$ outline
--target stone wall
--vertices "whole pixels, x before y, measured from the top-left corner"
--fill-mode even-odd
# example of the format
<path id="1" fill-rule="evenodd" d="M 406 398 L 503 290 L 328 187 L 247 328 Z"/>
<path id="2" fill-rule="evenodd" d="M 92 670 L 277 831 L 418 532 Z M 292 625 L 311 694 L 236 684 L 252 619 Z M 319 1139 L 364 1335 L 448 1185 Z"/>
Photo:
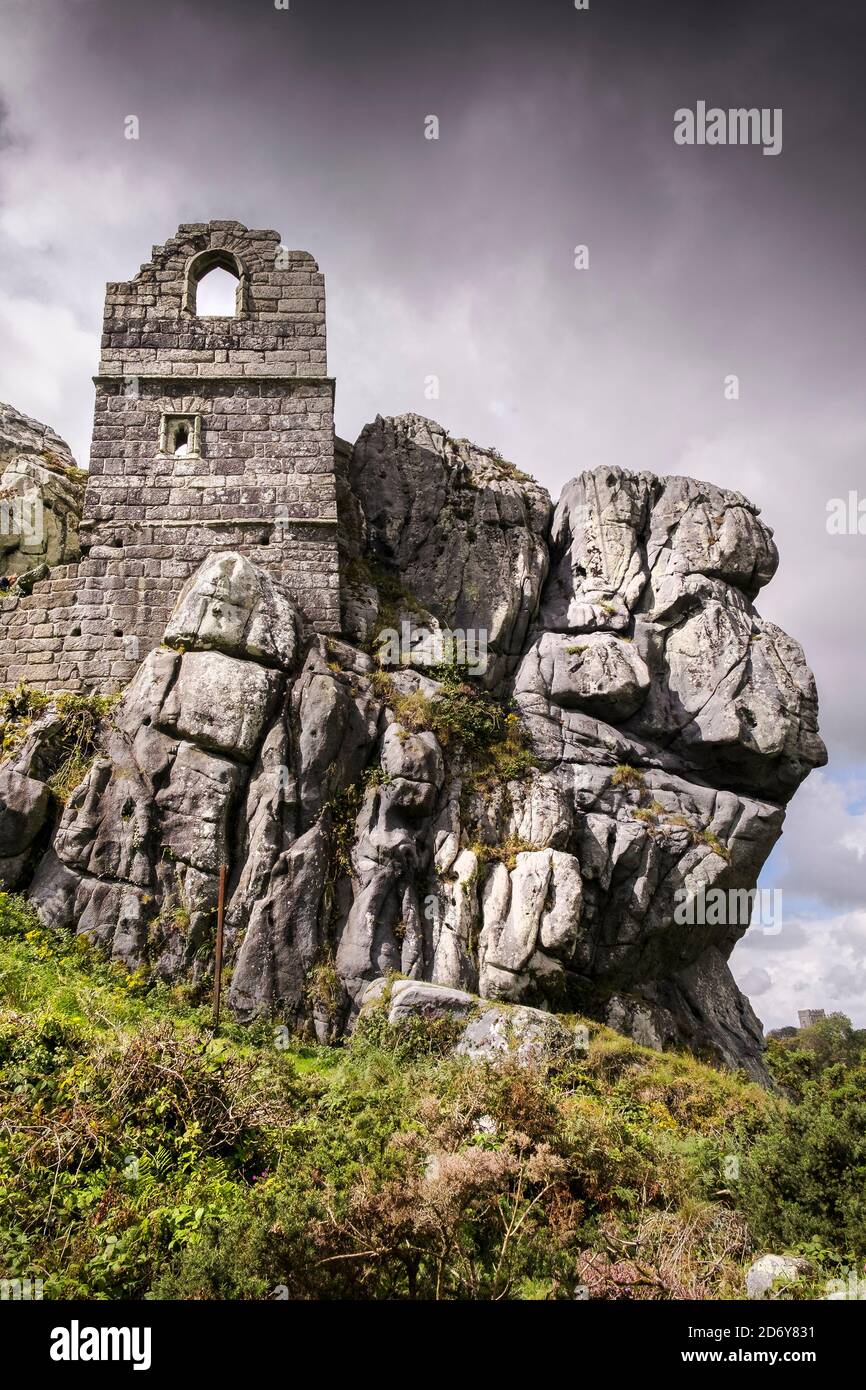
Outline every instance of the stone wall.
<path id="1" fill-rule="evenodd" d="M 147 374 L 212 377 L 302 376 L 326 377 L 326 344 L 324 279 L 310 253 L 281 248 L 279 232 L 251 230 L 234 221 L 212 221 L 206 224 L 181 224 L 176 236 L 152 250 L 152 258 L 130 282 L 111 283 L 107 285 L 100 371 L 105 374 Z M 197 318 L 193 294 L 197 280 L 215 265 L 239 274 L 239 311 L 235 318 Z"/>
<path id="2" fill-rule="evenodd" d="M 334 381 L 326 375 L 324 278 L 309 253 L 283 249 L 277 231 L 250 231 L 237 222 L 216 222 L 182 225 L 131 281 L 108 284 L 90 464 L 80 535 L 84 558 L 78 566 L 56 569 L 27 596 L 1 601 L 0 685 L 23 679 L 46 688 L 114 688 L 128 680 L 150 648 L 159 642 L 169 613 L 185 582 L 211 550 L 241 551 L 285 585 L 318 631 L 339 632 L 339 575 L 333 419 Z M 197 317 L 196 292 L 201 277 L 216 266 L 232 272 L 238 280 L 236 317 Z"/>

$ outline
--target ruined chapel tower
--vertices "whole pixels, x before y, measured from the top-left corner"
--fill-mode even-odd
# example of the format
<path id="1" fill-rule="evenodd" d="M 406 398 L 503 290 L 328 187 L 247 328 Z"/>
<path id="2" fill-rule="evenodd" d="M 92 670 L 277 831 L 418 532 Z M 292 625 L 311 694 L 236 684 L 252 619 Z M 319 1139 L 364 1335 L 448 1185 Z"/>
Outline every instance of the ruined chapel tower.
<path id="1" fill-rule="evenodd" d="M 324 279 L 310 253 L 282 248 L 277 231 L 250 230 L 234 220 L 182 225 L 129 282 L 108 283 L 96 397 L 91 462 L 80 531 L 82 560 L 57 567 L 26 596 L 0 600 L 4 625 L 0 641 L 0 682 L 23 680 L 46 689 L 115 689 L 129 681 L 148 650 L 160 642 L 170 612 L 185 582 L 212 550 L 240 551 L 284 583 L 313 626 L 324 633 L 340 631 L 333 413 L 334 381 L 327 375 Z M 236 281 L 234 314 L 214 318 L 198 314 L 199 283 L 215 267 L 229 272 Z"/>
<path id="2" fill-rule="evenodd" d="M 235 221 L 213 221 L 207 224 L 183 224 L 131 281 L 107 286 L 100 372 L 97 378 L 92 454 L 82 538 L 92 556 L 119 559 L 128 578 L 140 578 L 137 627 L 158 639 L 180 586 L 211 549 L 237 549 L 287 583 L 311 621 L 323 632 L 339 628 L 332 378 L 327 377 L 324 279 L 310 253 L 282 249 L 278 232 L 249 230 Z M 232 273 L 237 283 L 234 317 L 201 317 L 197 312 L 197 285 L 216 266 Z M 127 631 L 132 614 L 123 613 L 119 625 Z"/>

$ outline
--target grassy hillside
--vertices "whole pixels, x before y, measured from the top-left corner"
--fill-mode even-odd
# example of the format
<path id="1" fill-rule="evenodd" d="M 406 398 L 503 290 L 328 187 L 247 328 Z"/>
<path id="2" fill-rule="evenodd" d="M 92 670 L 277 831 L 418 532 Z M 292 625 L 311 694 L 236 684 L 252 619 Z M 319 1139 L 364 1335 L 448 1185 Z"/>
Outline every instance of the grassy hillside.
<path id="1" fill-rule="evenodd" d="M 750 1259 L 767 1249 L 806 1251 L 813 1273 L 783 1295 L 805 1298 L 866 1255 L 866 1070 L 855 1034 L 815 1051 L 778 1043 L 773 1054 L 789 1099 L 676 1054 L 658 1055 L 592 1023 L 587 1057 L 543 1073 L 450 1058 L 448 1028 L 415 1025 L 396 1035 L 375 1015 L 343 1049 L 302 1046 L 271 1027 L 209 1029 L 207 1011 L 187 1003 L 182 994 L 117 971 L 79 943 L 44 931 L 22 899 L 0 893 L 0 1276 L 43 1278 L 45 1297 L 570 1299 L 578 1296 L 617 1298 L 741 1298 Z"/>

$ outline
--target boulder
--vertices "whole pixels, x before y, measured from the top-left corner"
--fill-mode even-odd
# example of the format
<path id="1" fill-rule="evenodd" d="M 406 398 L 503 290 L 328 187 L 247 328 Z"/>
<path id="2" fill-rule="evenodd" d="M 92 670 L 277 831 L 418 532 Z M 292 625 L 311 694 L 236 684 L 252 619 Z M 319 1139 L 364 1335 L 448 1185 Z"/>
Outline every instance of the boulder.
<path id="1" fill-rule="evenodd" d="M 203 747 L 247 763 L 257 748 L 264 727 L 272 713 L 282 687 L 279 675 L 250 661 L 239 660 L 216 651 L 200 652 L 187 652 L 181 659 L 174 682 L 159 711 L 158 728 L 181 739 L 191 739 Z"/>
<path id="2" fill-rule="evenodd" d="M 438 1019 L 445 1018 L 467 1018 L 474 1013 L 480 1001 L 467 993 L 435 984 L 414 981 L 396 980 L 391 987 L 388 1014 L 389 1025 L 394 1026 L 408 1019 L 417 1017 Z M 377 997 L 374 990 L 368 995 L 371 1001 Z"/>
<path id="3" fill-rule="evenodd" d="M 784 1286 L 794 1282 L 808 1271 L 809 1265 L 805 1259 L 788 1255 L 766 1254 L 752 1264 L 746 1274 L 746 1288 L 747 1298 L 751 1300 L 760 1300 L 771 1298 L 774 1293 L 783 1291 Z"/>
<path id="4" fill-rule="evenodd" d="M 45 783 L 25 775 L 7 766 L 0 769 L 0 858 L 20 855 L 28 849 L 45 822 L 50 800 L 49 789 Z"/>
<path id="5" fill-rule="evenodd" d="M 80 555 L 79 528 L 83 507 L 86 476 L 77 466 L 68 446 L 53 430 L 22 414 L 9 405 L 0 403 L 0 511 L 3 523 L 0 527 L 0 567 L 5 575 L 45 574 L 43 567 L 74 562 Z"/>
<path id="6" fill-rule="evenodd" d="M 362 1013 L 377 1007 L 386 1007 L 389 1026 L 396 1028 L 413 1019 L 453 1020 L 460 1028 L 453 1051 L 474 1061 L 495 1061 L 509 1058 L 524 1066 L 544 1064 L 554 1059 L 578 1054 L 584 1045 L 581 1035 L 569 1029 L 555 1016 L 536 1009 L 495 1004 L 470 993 L 432 983 L 398 979 L 389 985 L 379 979 L 369 985 L 362 995 Z"/>
<path id="7" fill-rule="evenodd" d="M 646 527 L 655 479 L 648 473 L 633 474 L 619 468 L 601 468 L 582 474 L 564 487 L 553 516 L 550 537 L 550 578 L 543 595 L 540 627 L 550 631 L 581 633 L 602 629 L 624 632 L 646 584 L 648 575 L 640 538 Z"/>
<path id="8" fill-rule="evenodd" d="M 565 634 L 543 633 L 523 661 L 515 687 L 518 695 L 536 694 L 564 709 L 579 709 L 597 717 L 616 721 L 626 719 L 639 709 L 650 687 L 651 679 L 647 665 L 632 642 L 612 633 L 592 632 L 575 639 Z"/>
<path id="9" fill-rule="evenodd" d="M 579 1055 L 582 1046 L 580 1035 L 573 1033 L 554 1015 L 535 1009 L 517 1006 L 495 1005 L 481 1008 L 465 1029 L 455 1052 L 474 1060 L 493 1061 L 508 1057 L 523 1066 L 538 1065 Z"/>
<path id="10" fill-rule="evenodd" d="M 778 557 L 771 533 L 743 495 L 690 479 L 603 468 L 582 475 L 564 488 L 551 525 L 551 572 L 542 596 L 538 635 L 526 651 L 515 681 L 515 693 L 541 756 L 552 761 L 584 759 L 587 750 L 606 746 L 615 761 L 660 764 L 721 786 L 783 802 L 826 753 L 817 731 L 817 696 L 799 644 L 757 614 L 752 601 L 777 568 Z"/>
<path id="11" fill-rule="evenodd" d="M 167 645 L 183 650 L 218 651 L 233 657 L 261 662 L 288 671 L 293 668 L 297 657 L 299 614 L 288 593 L 267 574 L 241 555 L 233 552 L 218 552 L 207 558 L 184 587 L 166 628 L 164 638 Z"/>

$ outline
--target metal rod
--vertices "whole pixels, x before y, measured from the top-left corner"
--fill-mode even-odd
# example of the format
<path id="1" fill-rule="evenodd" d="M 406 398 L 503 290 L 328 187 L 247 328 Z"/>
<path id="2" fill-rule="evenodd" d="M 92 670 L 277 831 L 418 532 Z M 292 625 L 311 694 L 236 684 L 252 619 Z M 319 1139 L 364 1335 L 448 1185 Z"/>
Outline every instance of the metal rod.
<path id="1" fill-rule="evenodd" d="M 215 1028 L 219 1024 L 223 946 L 224 903 L 225 899 L 226 864 L 220 866 L 219 878 L 215 964 L 214 990 L 213 999 L 213 1021 Z"/>

